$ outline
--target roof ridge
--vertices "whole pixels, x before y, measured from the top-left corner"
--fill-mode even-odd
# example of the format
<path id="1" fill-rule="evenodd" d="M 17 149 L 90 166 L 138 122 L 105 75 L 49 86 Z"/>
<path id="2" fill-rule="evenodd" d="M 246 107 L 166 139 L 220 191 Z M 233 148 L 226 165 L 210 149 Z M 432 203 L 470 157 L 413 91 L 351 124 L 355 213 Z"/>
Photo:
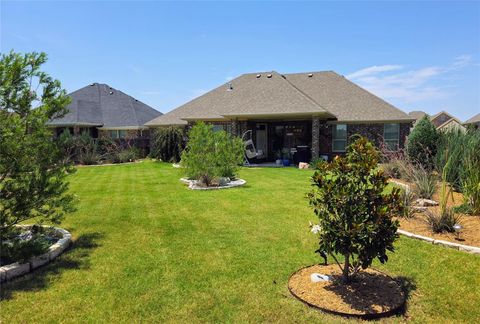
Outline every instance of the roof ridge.
<path id="1" fill-rule="evenodd" d="M 325 108 L 312 98 L 303 91 L 297 87 L 292 83 L 285 77 L 284 78 L 284 74 L 283 74 L 279 76 L 283 79 L 292 87 L 296 90 L 302 95 L 319 107 L 336 118 L 338 117 Z"/>

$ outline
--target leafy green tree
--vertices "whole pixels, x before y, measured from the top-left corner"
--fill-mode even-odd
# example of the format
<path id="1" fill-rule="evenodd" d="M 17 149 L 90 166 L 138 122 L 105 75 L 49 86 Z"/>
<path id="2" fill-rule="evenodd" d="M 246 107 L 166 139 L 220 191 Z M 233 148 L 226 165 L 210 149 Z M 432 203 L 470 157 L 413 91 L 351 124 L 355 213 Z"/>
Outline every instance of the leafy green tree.
<path id="1" fill-rule="evenodd" d="M 180 161 L 181 154 L 184 149 L 185 145 L 183 130 L 180 127 L 171 126 L 167 127 L 161 127 L 154 130 L 152 134 L 151 149 L 150 156 L 156 158 L 160 159 L 167 162 L 176 162 Z"/>
<path id="2" fill-rule="evenodd" d="M 189 178 L 194 179 L 207 186 L 212 186 L 214 178 L 223 177 L 228 177 L 233 178 L 243 160 L 243 152 L 244 148 L 243 143 L 238 137 L 232 136 L 223 131 L 214 132 L 212 125 L 208 125 L 202 122 L 198 122 L 189 132 L 189 139 L 185 150 L 183 151 L 181 160 L 184 167 Z"/>
<path id="3" fill-rule="evenodd" d="M 393 243 L 397 236 L 398 222 L 391 218 L 401 210 L 400 189 L 393 187 L 387 189 L 387 178 L 378 166 L 379 154 L 372 143 L 363 137 L 359 137 L 348 147 L 346 157 L 336 157 L 331 163 L 323 162 L 319 163 L 312 179 L 314 188 L 308 195 L 312 207 L 319 220 L 319 224 L 312 227 L 312 231 L 319 235 L 319 251 L 331 255 L 342 270 L 344 282 L 348 282 L 360 269 L 369 267 L 376 257 L 383 263 L 388 260 L 387 251 L 394 251 Z M 337 253 L 343 255 L 344 262 L 342 266 L 336 258 Z"/>
<path id="4" fill-rule="evenodd" d="M 70 100 L 58 81 L 53 79 L 40 69 L 47 59 L 44 53 L 19 54 L 12 52 L 1 56 L 0 61 L 0 240 L 9 239 L 14 231 L 14 225 L 29 220 L 39 224 L 45 222 L 59 223 L 65 213 L 72 211 L 74 206 L 74 198 L 68 191 L 67 175 L 73 170 L 67 163 L 55 142 L 52 139 L 52 133 L 45 123 L 66 113 L 66 107 Z"/>
<path id="5" fill-rule="evenodd" d="M 222 177 L 233 178 L 235 177 L 240 165 L 243 163 L 244 157 L 244 153 L 245 147 L 243 141 L 239 137 L 233 136 L 224 131 L 220 131 L 214 133 L 216 144 L 216 163 L 218 167 L 218 175 Z"/>
<path id="6" fill-rule="evenodd" d="M 407 153 L 412 162 L 422 165 L 426 170 L 432 170 L 435 165 L 435 157 L 437 150 L 439 138 L 439 134 L 434 126 L 431 122 L 428 116 L 424 116 L 415 126 L 408 138 L 407 145 Z"/>

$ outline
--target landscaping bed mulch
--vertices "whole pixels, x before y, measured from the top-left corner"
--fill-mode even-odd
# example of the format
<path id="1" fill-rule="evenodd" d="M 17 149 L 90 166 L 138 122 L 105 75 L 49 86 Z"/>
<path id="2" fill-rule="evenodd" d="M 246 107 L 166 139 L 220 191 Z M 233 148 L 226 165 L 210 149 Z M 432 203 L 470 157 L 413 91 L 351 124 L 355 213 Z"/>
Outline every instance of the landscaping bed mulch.
<path id="1" fill-rule="evenodd" d="M 310 306 L 317 308 L 323 311 L 339 315 L 369 319 L 393 315 L 403 309 L 406 300 L 406 296 L 402 288 L 397 282 L 387 275 L 373 269 L 369 269 L 362 271 L 353 279 L 351 283 L 345 284 L 341 283 L 341 273 L 337 264 L 330 265 L 314 265 L 300 269 L 291 276 L 288 285 L 290 292 L 297 298 Z M 326 275 L 330 277 L 329 281 L 312 282 L 311 277 L 314 273 Z"/>
<path id="2" fill-rule="evenodd" d="M 456 214 L 460 216 L 460 223 L 463 228 L 460 233 L 459 238 L 462 240 L 457 240 L 457 235 L 454 233 L 434 233 L 429 227 L 425 220 L 425 213 L 419 212 L 414 214 L 414 217 L 408 219 L 399 217 L 400 225 L 400 229 L 416 234 L 432 238 L 438 240 L 442 240 L 465 245 L 480 247 L 480 215 L 470 215 L 458 213 Z M 462 193 L 452 191 L 452 194 L 447 203 L 448 207 L 460 206 L 464 202 Z M 439 213 L 440 207 L 438 206 L 432 206 L 427 208 L 428 210 L 435 213 Z M 393 181 L 404 183 L 414 189 L 414 184 L 401 180 L 396 179 Z M 437 188 L 437 192 L 433 195 L 432 199 L 438 202 L 440 201 L 439 192 Z"/>

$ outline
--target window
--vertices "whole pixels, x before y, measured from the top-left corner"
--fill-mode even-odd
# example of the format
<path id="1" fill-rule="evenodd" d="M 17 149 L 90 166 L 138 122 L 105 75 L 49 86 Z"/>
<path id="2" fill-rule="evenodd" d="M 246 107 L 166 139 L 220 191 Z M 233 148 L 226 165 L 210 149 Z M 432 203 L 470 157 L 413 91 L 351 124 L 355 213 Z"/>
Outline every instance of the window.
<path id="1" fill-rule="evenodd" d="M 223 131 L 224 129 L 224 125 L 222 124 L 213 124 L 213 130 L 214 132 Z"/>
<path id="2" fill-rule="evenodd" d="M 335 152 L 344 152 L 346 148 L 347 140 L 347 125 L 345 124 L 336 124 L 338 125 L 333 125 L 333 136 L 332 151 Z"/>
<path id="3" fill-rule="evenodd" d="M 118 130 L 118 138 L 126 138 L 127 136 L 127 131 L 125 130 Z"/>
<path id="4" fill-rule="evenodd" d="M 110 138 L 117 139 L 122 138 L 126 138 L 127 136 L 127 130 L 109 130 L 109 134 Z"/>
<path id="5" fill-rule="evenodd" d="M 387 149 L 391 151 L 397 151 L 399 147 L 399 124 L 384 124 L 384 142 Z"/>

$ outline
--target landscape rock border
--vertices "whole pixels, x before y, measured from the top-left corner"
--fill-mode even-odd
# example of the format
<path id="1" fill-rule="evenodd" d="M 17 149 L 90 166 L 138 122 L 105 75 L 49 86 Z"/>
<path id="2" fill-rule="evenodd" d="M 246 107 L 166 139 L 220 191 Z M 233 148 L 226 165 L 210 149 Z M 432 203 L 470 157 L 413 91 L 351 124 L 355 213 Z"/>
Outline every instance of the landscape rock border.
<path id="1" fill-rule="evenodd" d="M 396 232 L 407 237 L 409 237 L 415 239 L 423 240 L 423 241 L 438 245 L 441 245 L 445 247 L 452 248 L 457 250 L 480 255 L 480 247 L 476 247 L 447 241 L 434 239 L 429 237 L 424 236 L 415 234 L 410 232 L 399 229 Z"/>
<path id="2" fill-rule="evenodd" d="M 72 238 L 71 233 L 61 228 L 54 227 L 56 233 L 61 234 L 62 238 L 57 241 L 56 243 L 49 247 L 48 251 L 41 255 L 33 257 L 27 262 L 23 263 L 19 263 L 17 262 L 0 267 L 0 282 L 2 283 L 10 280 L 16 277 L 27 274 L 37 268 L 46 264 L 50 262 L 63 253 L 72 242 Z"/>
<path id="3" fill-rule="evenodd" d="M 412 233 L 404 230 L 398 229 L 396 232 L 407 237 L 422 240 L 426 242 L 433 243 L 431 244 L 441 245 L 445 247 L 452 248 L 457 250 L 480 255 L 480 247 L 477 247 L 456 243 L 443 240 L 439 240 L 424 236 Z M 411 190 L 410 186 L 406 184 L 392 180 L 390 182 L 403 187 L 407 190 Z"/>
<path id="4" fill-rule="evenodd" d="M 179 180 L 186 184 L 188 184 L 189 189 L 196 190 L 210 190 L 227 189 L 242 186 L 246 184 L 246 180 L 240 179 L 233 180 L 229 182 L 228 183 L 227 185 L 223 186 L 219 186 L 205 187 L 197 185 L 197 180 L 191 180 L 186 178 L 182 178 Z"/>

